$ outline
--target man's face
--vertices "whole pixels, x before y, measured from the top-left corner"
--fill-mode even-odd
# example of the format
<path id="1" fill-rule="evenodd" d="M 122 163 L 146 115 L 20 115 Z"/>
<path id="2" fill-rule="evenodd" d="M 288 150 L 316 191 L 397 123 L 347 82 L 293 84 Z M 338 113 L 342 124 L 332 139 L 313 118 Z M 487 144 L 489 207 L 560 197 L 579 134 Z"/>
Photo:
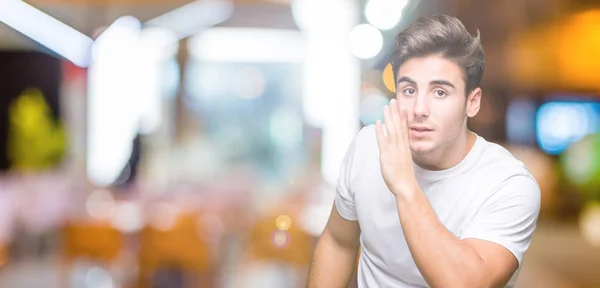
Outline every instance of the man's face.
<path id="1" fill-rule="evenodd" d="M 467 98 L 465 94 L 465 82 L 460 67 L 452 61 L 436 55 L 426 56 L 427 57 L 412 58 L 404 62 L 399 69 L 397 75 L 397 93 L 396 97 L 401 106 L 407 107 L 409 134 L 411 150 L 419 154 L 424 154 L 436 151 L 451 144 L 460 134 L 465 132 L 467 117 L 472 117 L 476 115 L 479 108 L 481 91 L 478 87 Z"/>

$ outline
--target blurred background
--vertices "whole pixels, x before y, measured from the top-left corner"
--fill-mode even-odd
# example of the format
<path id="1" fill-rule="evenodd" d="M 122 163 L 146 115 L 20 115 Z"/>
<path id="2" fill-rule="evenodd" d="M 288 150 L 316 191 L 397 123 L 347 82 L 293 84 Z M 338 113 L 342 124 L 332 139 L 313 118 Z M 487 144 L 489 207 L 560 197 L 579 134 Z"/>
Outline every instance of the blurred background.
<path id="1" fill-rule="evenodd" d="M 515 0 L 493 1 L 453 0 L 33 0 L 0 0 L 0 287 L 304 287 L 312 251 L 330 213 L 340 162 L 350 142 L 362 126 L 373 124 L 394 93 L 394 82 L 389 61 L 395 35 L 418 17 L 441 13 L 459 17 L 471 32 L 480 30 L 487 57 L 481 113 L 468 124 L 476 133 L 509 149 L 530 168 L 542 188 L 542 209 L 537 230 L 524 263 L 518 287 L 600 287 L 600 2 L 596 0 Z"/>

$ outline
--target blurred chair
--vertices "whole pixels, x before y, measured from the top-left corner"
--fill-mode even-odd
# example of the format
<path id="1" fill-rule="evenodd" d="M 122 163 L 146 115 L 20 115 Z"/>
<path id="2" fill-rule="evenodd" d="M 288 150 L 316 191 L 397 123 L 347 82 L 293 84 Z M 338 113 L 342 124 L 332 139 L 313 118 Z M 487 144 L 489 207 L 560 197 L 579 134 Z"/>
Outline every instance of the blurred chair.
<path id="1" fill-rule="evenodd" d="M 313 238 L 307 233 L 298 227 L 298 225 L 291 225 L 287 231 L 279 230 L 276 225 L 276 220 L 279 215 L 273 215 L 262 220 L 255 225 L 251 233 L 250 245 L 250 249 L 252 257 L 258 260 L 271 260 L 280 261 L 300 267 L 308 267 L 311 261 L 314 244 Z"/>
<path id="2" fill-rule="evenodd" d="M 171 228 L 162 230 L 149 225 L 142 230 L 140 237 L 138 287 L 174 287 L 178 285 L 188 287 L 214 287 L 216 265 L 211 254 L 211 247 L 200 236 L 203 232 L 198 224 L 198 214 L 180 214 Z M 170 279 L 158 279 L 160 275 Z M 181 277 L 185 278 L 182 283 Z"/>
<path id="3" fill-rule="evenodd" d="M 61 230 L 62 245 L 61 250 L 61 287 L 68 287 L 68 277 L 76 261 L 83 260 L 93 262 L 103 266 L 110 266 L 115 264 L 118 260 L 120 254 L 123 250 L 124 246 L 124 240 L 123 236 L 119 230 L 113 227 L 107 222 L 67 222 Z"/>
<path id="4" fill-rule="evenodd" d="M 79 223 L 81 224 L 70 223 L 65 226 L 62 231 L 63 239 L 63 255 L 68 260 L 72 260 L 78 258 L 88 258 L 93 260 L 97 260 L 101 262 L 110 262 L 116 259 L 123 246 L 123 238 L 121 232 L 107 223 Z"/>
<path id="5" fill-rule="evenodd" d="M 296 214 L 272 213 L 262 218 L 251 228 L 245 249 L 245 255 L 242 263 L 244 272 L 241 280 L 246 287 L 276 286 L 283 285 L 287 287 L 305 287 L 305 282 L 311 261 L 316 239 L 296 225 L 294 221 Z"/>
<path id="6" fill-rule="evenodd" d="M 7 264 L 8 260 L 8 255 L 7 247 L 4 243 L 0 243 L 0 268 Z"/>

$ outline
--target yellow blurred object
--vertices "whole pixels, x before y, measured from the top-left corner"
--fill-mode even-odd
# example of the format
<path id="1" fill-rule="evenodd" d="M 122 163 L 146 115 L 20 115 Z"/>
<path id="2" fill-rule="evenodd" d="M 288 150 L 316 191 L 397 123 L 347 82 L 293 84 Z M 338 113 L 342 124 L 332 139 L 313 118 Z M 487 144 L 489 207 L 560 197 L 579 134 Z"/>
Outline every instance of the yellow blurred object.
<path id="1" fill-rule="evenodd" d="M 508 68 L 507 70 L 511 72 L 507 75 L 509 80 L 524 89 L 534 89 L 539 86 L 542 86 L 549 82 L 555 72 L 553 69 L 543 69 L 550 67 L 555 67 L 556 64 L 551 51 L 542 47 L 546 43 L 550 41 L 548 33 L 544 30 L 539 28 L 534 28 L 522 34 L 515 35 L 509 42 L 507 49 L 505 49 Z"/>
<path id="2" fill-rule="evenodd" d="M 167 230 L 162 229 L 158 229 L 150 225 L 145 227 L 141 233 L 141 243 L 139 255 L 140 267 L 140 285 L 144 285 L 157 269 L 167 267 L 177 267 L 190 272 L 199 272 L 211 269 L 214 264 L 212 256 L 210 253 L 211 247 L 199 236 L 206 231 L 200 231 L 202 226 L 198 224 L 197 215 L 191 214 L 180 214 L 172 228 Z"/>
<path id="3" fill-rule="evenodd" d="M 86 260 L 94 262 L 102 266 L 108 267 L 118 262 L 120 255 L 124 248 L 124 240 L 121 233 L 107 222 L 84 222 L 78 223 L 72 222 L 68 222 L 61 230 L 62 245 L 61 250 L 61 263 L 59 281 L 59 287 L 68 287 L 70 272 L 74 263 L 79 260 Z"/>
<path id="4" fill-rule="evenodd" d="M 595 247 L 600 247 L 600 202 L 596 201 L 591 201 L 586 204 L 581 212 L 580 217 L 580 230 L 585 240 L 590 244 Z"/>
<path id="5" fill-rule="evenodd" d="M 388 63 L 386 67 L 384 69 L 382 75 L 382 79 L 385 86 L 388 90 L 394 93 L 396 93 L 396 86 L 395 82 L 393 69 L 391 63 Z"/>
<path id="6" fill-rule="evenodd" d="M 288 230 L 291 226 L 292 222 L 290 217 L 286 215 L 280 215 L 276 220 L 276 225 L 278 229 L 284 231 Z"/>
<path id="7" fill-rule="evenodd" d="M 290 225 L 287 230 L 279 229 L 279 221 L 280 213 L 276 213 L 267 216 L 260 220 L 252 229 L 250 236 L 249 250 L 252 258 L 261 261 L 281 261 L 304 268 L 309 267 L 314 246 L 314 239 L 296 225 Z M 289 218 L 291 223 L 292 217 L 283 215 Z"/>
<path id="8" fill-rule="evenodd" d="M 7 262 L 6 247 L 3 245 L 1 245 L 0 248 L 0 267 L 4 266 Z"/>
<path id="9" fill-rule="evenodd" d="M 592 10 L 573 15 L 562 21 L 547 24 L 533 28 L 521 34 L 514 35 L 508 44 L 506 58 L 510 73 L 507 75 L 513 84 L 521 88 L 532 89 L 540 88 L 551 89 L 592 90 L 600 91 L 600 10 Z"/>
<path id="10" fill-rule="evenodd" d="M 600 10 L 594 10 L 575 15 L 564 24 L 559 27 L 553 34 L 557 36 L 557 41 L 547 46 L 554 49 L 558 59 L 558 70 L 560 73 L 559 78 L 564 86 L 571 85 L 575 87 L 586 87 L 600 89 Z"/>
<path id="11" fill-rule="evenodd" d="M 36 170 L 50 167 L 58 163 L 62 158 L 65 151 L 66 140 L 63 127 L 53 119 L 50 108 L 46 102 L 42 93 L 39 89 L 27 89 L 11 104 L 9 112 L 9 119 L 8 156 L 14 169 L 23 170 Z"/>
<path id="12" fill-rule="evenodd" d="M 68 223 L 62 230 L 62 248 L 63 256 L 68 262 L 73 261 L 79 258 L 83 258 L 103 262 L 111 262 L 117 259 L 124 245 L 124 240 L 121 232 L 114 228 L 107 222 L 90 222 L 88 223 Z"/>

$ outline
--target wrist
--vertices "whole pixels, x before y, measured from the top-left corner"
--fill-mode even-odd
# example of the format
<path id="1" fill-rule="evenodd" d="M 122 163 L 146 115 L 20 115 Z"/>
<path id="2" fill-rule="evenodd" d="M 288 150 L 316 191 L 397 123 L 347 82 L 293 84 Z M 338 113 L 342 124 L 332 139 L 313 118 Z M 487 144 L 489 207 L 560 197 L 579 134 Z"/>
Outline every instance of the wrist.
<path id="1" fill-rule="evenodd" d="M 404 183 L 401 185 L 396 185 L 392 192 L 398 201 L 409 201 L 414 198 L 415 195 L 422 192 L 417 182 L 415 180 L 414 183 Z"/>

